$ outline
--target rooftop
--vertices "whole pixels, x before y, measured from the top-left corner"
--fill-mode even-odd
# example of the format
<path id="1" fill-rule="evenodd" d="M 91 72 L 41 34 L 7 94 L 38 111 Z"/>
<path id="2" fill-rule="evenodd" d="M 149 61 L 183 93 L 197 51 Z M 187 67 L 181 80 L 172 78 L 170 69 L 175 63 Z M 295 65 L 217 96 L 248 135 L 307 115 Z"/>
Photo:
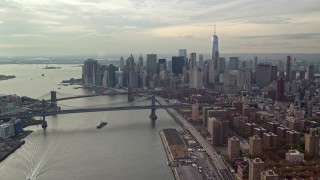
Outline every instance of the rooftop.
<path id="1" fill-rule="evenodd" d="M 302 154 L 297 150 L 289 150 L 288 153 L 292 155 L 297 154 Z"/>
<path id="2" fill-rule="evenodd" d="M 0 125 L 1 128 L 6 128 L 10 126 L 12 124 L 8 123 L 4 123 Z"/>
<path id="3" fill-rule="evenodd" d="M 184 143 L 179 134 L 177 130 L 175 129 L 163 129 L 163 133 L 168 143 L 168 145 L 184 145 Z"/>

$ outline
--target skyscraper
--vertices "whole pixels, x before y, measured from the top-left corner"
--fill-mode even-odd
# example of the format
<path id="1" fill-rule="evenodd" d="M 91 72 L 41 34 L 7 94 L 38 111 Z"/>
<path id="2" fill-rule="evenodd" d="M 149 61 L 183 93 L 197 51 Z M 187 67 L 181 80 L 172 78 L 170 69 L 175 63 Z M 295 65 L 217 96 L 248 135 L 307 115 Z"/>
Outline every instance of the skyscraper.
<path id="1" fill-rule="evenodd" d="M 212 61 L 209 65 L 214 67 L 210 67 L 209 74 L 210 77 L 209 76 L 209 81 L 210 81 L 211 78 L 211 81 L 213 80 L 213 82 L 210 82 L 211 83 L 218 82 L 219 80 L 219 53 L 218 40 L 218 36 L 216 34 L 216 29 L 214 29 L 214 34 L 212 38 L 212 53 L 211 55 Z"/>
<path id="2" fill-rule="evenodd" d="M 292 60 L 290 55 L 287 56 L 286 71 L 286 81 L 291 81 L 291 60 Z"/>
<path id="3" fill-rule="evenodd" d="M 239 82 L 242 90 L 247 90 L 245 91 L 251 92 L 252 88 L 252 81 L 251 83 L 252 75 L 252 69 L 250 68 L 248 69 L 240 70 L 238 74 L 239 74 L 239 76 L 237 82 L 238 84 Z"/>
<path id="4" fill-rule="evenodd" d="M 167 70 L 166 69 L 166 65 L 167 65 L 166 63 L 166 59 L 159 59 L 158 62 L 158 66 L 157 70 L 159 74 L 161 71 Z"/>
<path id="5" fill-rule="evenodd" d="M 249 138 L 249 155 L 253 156 L 251 157 L 256 157 L 261 155 L 262 153 L 262 140 L 259 136 L 255 135 L 255 136 Z"/>
<path id="6" fill-rule="evenodd" d="M 312 156 L 318 156 L 319 154 L 319 136 L 316 131 L 316 129 L 312 129 L 312 127 L 309 131 L 309 133 L 305 134 L 305 153 L 306 153 Z"/>
<path id="7" fill-rule="evenodd" d="M 238 63 L 240 64 L 239 68 L 240 70 L 247 69 L 249 67 L 249 63 L 246 61 L 242 61 Z"/>
<path id="8" fill-rule="evenodd" d="M 278 67 L 273 65 L 271 67 L 271 82 L 278 80 L 277 79 L 277 77 Z"/>
<path id="9" fill-rule="evenodd" d="M 138 75 L 138 87 L 140 88 L 144 88 L 146 85 L 146 73 L 144 72 L 139 72 Z"/>
<path id="10" fill-rule="evenodd" d="M 86 85 L 95 85 L 96 77 L 96 73 L 98 68 L 98 64 L 97 60 L 89 59 L 84 61 L 83 72 L 83 83 Z"/>
<path id="11" fill-rule="evenodd" d="M 208 130 L 212 136 L 212 142 L 214 146 L 221 146 L 228 143 L 228 126 L 229 122 L 226 118 L 226 110 L 209 110 L 208 113 Z"/>
<path id="12" fill-rule="evenodd" d="M 134 100 L 134 96 L 132 92 L 134 87 L 134 80 L 135 82 L 134 78 L 135 74 L 134 63 L 134 59 L 132 55 L 131 53 L 131 55 L 127 60 L 127 65 L 129 74 L 128 75 L 128 99 L 129 101 L 133 101 Z"/>
<path id="13" fill-rule="evenodd" d="M 253 72 L 252 83 L 256 84 L 256 75 L 258 63 L 258 57 L 255 57 L 254 61 Z"/>
<path id="14" fill-rule="evenodd" d="M 108 82 L 107 86 L 110 87 L 115 87 L 116 85 L 116 74 L 117 68 L 112 64 L 110 64 L 107 69 L 108 73 L 108 78 L 107 82 Z"/>
<path id="15" fill-rule="evenodd" d="M 268 64 L 259 64 L 257 68 L 256 77 L 256 83 L 262 87 L 265 87 L 269 85 L 272 81 L 276 80 L 277 74 L 277 66 L 272 66 Z"/>
<path id="16" fill-rule="evenodd" d="M 125 88 L 126 87 L 128 86 L 129 76 L 129 67 L 126 65 L 124 65 L 123 68 L 122 72 L 123 72 L 122 80 L 123 80 L 122 84 Z"/>
<path id="17" fill-rule="evenodd" d="M 120 70 L 123 71 L 124 67 L 124 59 L 121 55 L 120 60 Z"/>
<path id="18" fill-rule="evenodd" d="M 197 74 L 198 68 L 196 66 L 196 53 L 191 53 L 190 55 L 189 70 L 188 69 L 189 75 L 189 88 L 196 88 L 197 84 L 197 78 L 198 80 L 197 76 L 198 72 Z"/>
<path id="19" fill-rule="evenodd" d="M 167 71 L 172 72 L 172 60 L 170 61 L 168 61 L 167 64 Z"/>
<path id="20" fill-rule="evenodd" d="M 314 80 L 315 72 L 315 68 L 314 64 L 310 64 L 309 66 L 308 64 L 307 70 L 308 74 L 307 75 L 308 80 Z"/>
<path id="21" fill-rule="evenodd" d="M 100 65 L 98 62 L 98 66 L 96 71 L 95 72 L 95 78 L 94 85 L 98 86 L 102 86 L 102 80 L 104 73 L 105 68 L 106 70 L 106 66 L 104 65 Z"/>
<path id="22" fill-rule="evenodd" d="M 123 71 L 116 71 L 116 86 L 119 87 L 123 87 Z"/>
<path id="23" fill-rule="evenodd" d="M 193 67 L 197 67 L 196 57 L 196 53 L 191 53 L 190 56 L 190 60 L 189 65 L 190 69 L 195 68 Z"/>
<path id="24" fill-rule="evenodd" d="M 186 68 L 187 70 L 189 68 L 188 65 L 187 49 L 179 49 L 179 56 L 183 57 L 184 59 L 184 65 Z"/>
<path id="25" fill-rule="evenodd" d="M 218 67 L 219 54 L 218 41 L 218 36 L 216 35 L 216 31 L 214 28 L 214 34 L 212 38 L 212 52 L 211 57 L 214 62 L 215 66 L 215 69 L 219 68 Z"/>
<path id="26" fill-rule="evenodd" d="M 196 67 L 192 67 L 194 68 L 189 69 L 190 74 L 189 75 L 189 88 L 194 89 L 202 89 L 203 87 L 203 81 L 201 69 Z"/>
<path id="27" fill-rule="evenodd" d="M 102 82 L 102 86 L 104 87 L 108 87 L 109 85 L 108 86 L 109 80 L 109 73 L 108 68 L 105 67 L 107 66 L 103 66 L 102 72 L 103 72 Z"/>
<path id="28" fill-rule="evenodd" d="M 202 70 L 203 70 L 203 66 L 204 60 L 203 54 L 199 54 L 199 62 L 198 67 Z"/>
<path id="29" fill-rule="evenodd" d="M 147 54 L 146 71 L 147 69 L 147 85 L 149 85 L 149 83 L 152 79 L 153 75 L 157 73 L 157 55 L 155 54 Z"/>
<path id="30" fill-rule="evenodd" d="M 277 81 L 276 88 L 276 99 L 277 101 L 281 101 L 284 100 L 284 95 L 285 85 L 284 80 L 281 76 Z"/>
<path id="31" fill-rule="evenodd" d="M 240 141 L 237 137 L 233 136 L 234 137 L 228 138 L 228 156 L 229 160 L 233 160 L 231 159 L 236 158 L 240 156 Z"/>
<path id="32" fill-rule="evenodd" d="M 226 68 L 226 62 L 225 57 L 219 57 L 219 74 L 224 73 L 224 72 Z"/>
<path id="33" fill-rule="evenodd" d="M 178 75 L 183 73 L 184 59 L 184 57 L 180 56 L 176 57 L 178 56 L 174 56 L 173 58 L 172 56 L 172 70 L 173 74 L 177 75 L 178 77 Z"/>
<path id="34" fill-rule="evenodd" d="M 186 60 L 187 56 L 187 49 L 179 49 L 179 56 L 181 56 L 185 58 Z"/>
<path id="35" fill-rule="evenodd" d="M 239 57 L 230 57 L 229 64 L 229 70 L 238 70 L 239 68 L 240 62 L 239 61 Z"/>
<path id="36" fill-rule="evenodd" d="M 264 163 L 261 159 L 257 158 L 253 159 L 250 159 L 249 162 L 249 178 L 247 179 L 252 180 L 259 180 L 261 177 L 261 173 L 264 169 Z"/>
<path id="37" fill-rule="evenodd" d="M 214 61 L 212 59 L 208 61 L 208 84 L 213 84 L 218 81 L 216 81 L 218 75 L 217 74 L 217 70 L 216 70 L 214 65 Z"/>
<path id="38" fill-rule="evenodd" d="M 141 54 L 140 54 L 137 66 L 138 72 L 143 72 L 143 67 L 144 69 L 143 64 L 143 58 Z"/>
<path id="39" fill-rule="evenodd" d="M 256 55 L 254 58 L 254 65 L 253 72 L 256 72 L 256 69 L 258 65 L 258 57 Z"/>
<path id="40" fill-rule="evenodd" d="M 128 86 L 129 88 L 133 88 L 134 84 L 134 71 L 135 73 L 134 68 L 134 59 L 132 55 L 131 53 L 131 55 L 127 60 L 127 64 L 129 72 L 128 78 L 129 76 Z"/>
<path id="41" fill-rule="evenodd" d="M 209 80 L 210 76 L 209 78 L 210 68 L 210 61 L 212 60 L 206 60 L 204 63 L 203 68 L 203 72 L 202 70 L 203 74 L 203 82 L 207 87 L 210 82 Z"/>

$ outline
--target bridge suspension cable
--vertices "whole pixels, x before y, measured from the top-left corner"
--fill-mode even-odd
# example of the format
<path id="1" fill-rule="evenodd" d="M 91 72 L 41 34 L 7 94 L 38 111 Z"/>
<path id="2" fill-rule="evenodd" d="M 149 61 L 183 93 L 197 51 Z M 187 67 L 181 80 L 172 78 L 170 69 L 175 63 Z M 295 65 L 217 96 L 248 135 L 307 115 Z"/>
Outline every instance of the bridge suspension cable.
<path id="1" fill-rule="evenodd" d="M 66 93 L 62 92 L 64 93 L 60 92 L 57 92 L 56 90 L 57 97 L 59 98 L 63 98 L 70 97 L 79 96 L 79 94 L 74 94 Z"/>
<path id="2" fill-rule="evenodd" d="M 62 108 L 66 107 L 67 108 L 74 108 L 74 109 L 78 108 L 82 108 L 83 107 L 76 106 L 72 106 L 60 103 L 58 105 Z"/>
<path id="3" fill-rule="evenodd" d="M 51 98 L 50 95 L 50 93 L 47 93 L 45 94 L 35 98 L 34 99 L 41 101 L 44 99 L 46 100 Z"/>

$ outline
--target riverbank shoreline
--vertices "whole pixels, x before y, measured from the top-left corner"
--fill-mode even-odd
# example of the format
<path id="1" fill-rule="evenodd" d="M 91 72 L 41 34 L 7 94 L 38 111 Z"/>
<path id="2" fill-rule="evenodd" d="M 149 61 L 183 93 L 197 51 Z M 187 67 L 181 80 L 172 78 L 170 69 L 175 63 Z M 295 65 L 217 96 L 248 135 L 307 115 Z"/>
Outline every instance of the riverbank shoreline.
<path id="1" fill-rule="evenodd" d="M 30 126 L 38 125 L 42 123 L 42 120 L 38 120 L 31 118 L 32 119 L 22 120 L 23 122 L 23 128 Z"/>
<path id="2" fill-rule="evenodd" d="M 18 135 L 16 135 L 10 138 L 6 139 L 1 142 L 0 143 L 0 162 L 1 162 L 7 158 L 8 156 L 14 152 L 24 144 L 25 144 L 24 138 L 26 137 L 34 131 L 27 130 L 22 132 Z"/>

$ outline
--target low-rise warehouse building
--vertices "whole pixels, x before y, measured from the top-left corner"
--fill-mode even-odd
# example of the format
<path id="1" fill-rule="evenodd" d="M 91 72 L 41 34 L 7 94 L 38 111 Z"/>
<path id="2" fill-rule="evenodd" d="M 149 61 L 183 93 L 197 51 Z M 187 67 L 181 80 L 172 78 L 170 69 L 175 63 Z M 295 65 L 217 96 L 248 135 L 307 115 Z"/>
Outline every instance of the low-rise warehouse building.
<path id="1" fill-rule="evenodd" d="M 165 145 L 165 147 L 168 151 L 171 159 L 172 159 L 174 164 L 184 163 L 189 162 L 191 162 L 191 159 L 188 152 L 187 148 L 179 134 L 177 130 L 175 129 L 164 129 L 160 131 L 160 135 L 162 136 L 163 141 Z"/>

